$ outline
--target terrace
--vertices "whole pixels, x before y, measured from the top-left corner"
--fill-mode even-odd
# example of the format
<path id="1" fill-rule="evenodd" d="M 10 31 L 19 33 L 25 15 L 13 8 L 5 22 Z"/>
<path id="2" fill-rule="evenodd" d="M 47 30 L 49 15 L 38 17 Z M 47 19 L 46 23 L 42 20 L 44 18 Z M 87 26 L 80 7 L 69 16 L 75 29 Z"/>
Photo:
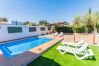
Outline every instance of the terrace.
<path id="1" fill-rule="evenodd" d="M 99 10 L 98 4 L 99 6 L 99 1 L 97 0 L 19 0 L 11 1 L 13 0 L 6 1 L 8 0 L 0 0 L 0 66 L 98 66 L 99 64 L 99 12 L 98 8 Z M 87 11 L 85 10 L 88 9 Z"/>
<path id="2" fill-rule="evenodd" d="M 59 45 L 61 45 L 59 42 L 58 44 L 54 46 L 46 52 L 39 57 L 28 65 L 29 66 L 89 66 L 87 65 L 94 66 L 98 66 L 99 62 L 99 58 L 98 54 L 99 56 L 98 52 L 99 53 L 98 49 L 99 51 L 99 46 L 90 46 L 90 47 L 93 51 L 95 55 L 95 58 L 97 59 L 91 60 L 90 59 L 84 60 L 77 60 L 73 55 L 69 54 L 67 54 L 67 53 L 63 55 L 59 53 L 56 49 Z"/>
<path id="3" fill-rule="evenodd" d="M 16 49 L 15 52 L 13 53 L 13 49 L 12 51 L 8 49 L 8 46 L 7 48 L 6 46 L 7 50 L 10 52 L 5 52 L 1 49 L 3 51 L 0 51 L 0 65 L 3 66 L 8 66 L 6 65 L 10 66 L 12 65 L 19 66 L 23 66 L 21 65 L 25 66 L 27 65 L 30 66 L 44 66 L 42 65 L 48 66 L 50 62 L 51 66 L 58 66 L 63 65 L 61 66 L 71 65 L 71 66 L 76 64 L 79 66 L 86 64 L 85 65 L 85 66 L 89 65 L 93 65 L 88 63 L 92 63 L 90 62 L 95 63 L 96 63 L 97 66 L 98 62 L 97 64 L 98 60 L 98 57 L 97 57 L 99 42 L 98 43 L 99 39 L 99 36 L 97 35 L 94 36 L 92 33 L 88 34 L 82 33 L 64 33 L 64 36 L 58 37 L 60 36 L 54 36 L 53 37 L 54 33 L 53 34 L 48 34 L 53 31 L 54 32 L 55 30 L 56 29 L 59 33 L 61 29 L 62 31 L 63 29 L 63 31 L 67 29 L 62 22 L 62 25 L 60 26 L 64 26 L 62 29 L 62 27 L 58 27 L 56 28 L 53 26 L 55 24 L 50 25 L 48 26 L 50 27 L 44 26 L 22 26 L 16 25 L 18 26 L 14 25 L 0 25 L 1 27 L 0 29 L 2 32 L 0 35 L 2 35 L 1 39 L 0 40 L 2 45 L 2 42 L 6 44 L 6 40 L 8 42 L 16 42 L 21 40 L 25 40 L 26 45 L 23 43 L 23 48 L 22 46 L 14 48 Z M 89 44 L 89 49 L 90 47 L 93 51 L 95 55 L 95 59 L 93 60 L 88 60 L 90 59 L 84 60 L 80 60 L 82 61 L 77 60 L 73 55 L 67 54 L 61 55 L 56 49 L 60 44 L 61 46 L 61 42 L 65 41 L 70 42 L 77 42 L 81 40 L 82 39 Z M 26 41 L 27 41 L 27 38 L 31 38 L 35 36 L 38 36 L 42 38 L 53 38 L 53 40 L 45 42 L 46 43 L 42 43 L 42 44 L 35 47 L 32 47 L 32 49 L 26 50 L 30 44 L 30 48 L 33 44 L 29 43 L 29 45 Z M 9 53 L 14 54 L 16 55 L 14 56 L 9 54 L 10 58 L 7 57 L 6 53 Z M 17 45 L 18 46 L 16 43 L 12 43 L 12 47 L 13 46 Z M 22 53 L 16 54 L 18 52 L 21 52 L 19 51 L 23 51 Z M 51 27 L 52 25 L 54 30 L 51 30 Z M 34 43 L 34 45 L 36 45 L 39 43 Z M 43 42 L 43 40 L 41 41 L 37 41 L 39 42 Z M 57 25 L 57 24 L 56 22 L 55 25 Z M 58 25 L 60 25 L 60 24 L 59 22 Z M 86 65 L 87 60 L 88 62 Z M 67 32 L 69 30 L 68 28 Z M 19 50 L 17 51 L 16 51 L 17 49 Z M 33 40 L 32 38 L 32 40 L 31 43 Z M 6 29 L 7 27 L 7 31 Z M 7 36 L 9 37 L 6 37 Z M 78 61 L 78 64 L 77 63 Z"/>
<path id="4" fill-rule="evenodd" d="M 51 66 L 60 66 L 60 65 L 64 66 L 68 65 L 70 66 L 74 65 L 81 66 L 85 65 L 85 66 L 89 65 L 93 66 L 94 63 L 94 66 L 98 66 L 97 65 L 99 61 L 98 60 L 98 50 L 99 50 L 98 48 L 98 44 L 96 44 L 97 46 L 95 46 L 92 44 L 92 40 L 94 39 L 88 39 L 88 38 L 93 36 L 91 35 L 83 35 L 85 36 L 81 35 L 77 34 L 76 36 L 76 40 L 77 42 L 80 38 L 82 36 L 82 37 L 90 46 L 90 47 L 93 51 L 95 55 L 95 58 L 97 59 L 93 60 L 81 60 L 81 61 L 76 59 L 73 55 L 67 54 L 62 55 L 56 50 L 57 46 L 58 46 L 62 43 L 58 41 L 61 41 L 59 40 L 65 41 L 69 41 L 73 42 L 74 41 L 73 39 L 73 35 L 65 35 L 62 37 L 56 37 L 58 36 L 54 37 L 52 35 L 54 34 L 48 34 L 50 35 L 40 36 L 43 37 L 48 37 L 53 38 L 55 39 L 51 41 L 39 46 L 28 51 L 17 56 L 13 58 L 14 65 L 16 66 L 27 65 L 28 63 L 28 66 L 44 66 L 42 65 L 46 66 L 50 66 L 49 65 L 52 64 Z M 0 52 L 0 56 L 1 60 L 0 58 L 0 63 L 3 63 L 0 65 L 4 66 L 3 65 L 5 66 L 8 65 L 10 66 L 10 62 L 12 62 L 4 56 L 2 52 Z M 99 37 L 97 35 L 97 40 L 94 42 L 98 42 L 99 38 L 98 40 Z M 64 38 L 63 40 L 61 39 Z M 60 43 L 57 43 L 58 42 Z M 48 49 L 49 48 L 51 49 Z"/>
<path id="5" fill-rule="evenodd" d="M 93 66 L 97 66 L 99 63 L 98 64 L 99 60 L 98 54 L 99 50 L 98 52 L 99 48 L 99 46 L 98 42 L 99 38 L 97 35 L 96 38 L 97 36 L 95 43 L 98 43 L 96 44 L 92 44 L 93 42 L 92 35 L 83 35 L 79 34 L 81 35 L 77 34 L 76 37 L 76 43 L 80 38 L 81 37 L 86 41 L 84 42 L 88 42 L 90 50 L 91 49 L 92 49 L 95 55 L 95 58 L 94 59 L 90 59 L 89 57 L 89 59 L 81 60 L 77 60 L 74 55 L 69 54 L 67 53 L 63 55 L 59 53 L 60 52 L 55 49 L 60 45 L 61 45 L 61 42 L 57 43 L 56 45 L 52 47 L 46 52 L 40 56 L 35 60 L 33 61 L 29 64 L 27 65 L 30 66 L 89 66 L 87 65 Z M 62 41 L 69 41 L 73 42 L 73 35 L 64 35 L 63 39 L 64 38 Z M 47 34 L 46 38 L 48 36 L 49 37 Z M 91 39 L 88 39 L 89 38 Z"/>

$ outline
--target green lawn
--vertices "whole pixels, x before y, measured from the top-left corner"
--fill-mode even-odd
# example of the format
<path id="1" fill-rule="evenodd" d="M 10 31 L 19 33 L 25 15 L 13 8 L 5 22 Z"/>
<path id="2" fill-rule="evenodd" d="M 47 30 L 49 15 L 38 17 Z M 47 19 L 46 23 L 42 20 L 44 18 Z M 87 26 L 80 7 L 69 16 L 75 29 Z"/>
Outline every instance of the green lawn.
<path id="1" fill-rule="evenodd" d="M 57 51 L 59 50 L 56 50 L 57 46 L 61 45 L 60 44 L 59 42 L 58 44 L 54 46 L 42 55 L 39 57 L 34 61 L 27 66 L 99 66 L 99 47 L 98 46 L 94 47 L 96 46 L 92 46 L 90 47 L 94 52 L 96 60 L 78 60 L 75 58 L 76 57 L 70 54 L 66 54 L 62 55 Z"/>

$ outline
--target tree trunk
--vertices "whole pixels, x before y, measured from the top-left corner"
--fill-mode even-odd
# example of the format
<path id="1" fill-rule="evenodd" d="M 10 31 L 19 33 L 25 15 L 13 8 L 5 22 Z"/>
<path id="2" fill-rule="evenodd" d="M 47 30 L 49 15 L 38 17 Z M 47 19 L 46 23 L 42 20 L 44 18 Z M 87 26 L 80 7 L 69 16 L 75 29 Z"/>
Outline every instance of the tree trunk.
<path id="1" fill-rule="evenodd" d="M 95 35 L 97 34 L 97 30 L 96 27 L 92 27 L 94 28 L 93 40 L 93 44 L 95 44 L 95 39 L 96 39 Z"/>
<path id="2" fill-rule="evenodd" d="M 75 34 L 76 36 L 75 32 L 73 36 L 74 36 L 74 43 L 76 39 L 76 38 Z"/>

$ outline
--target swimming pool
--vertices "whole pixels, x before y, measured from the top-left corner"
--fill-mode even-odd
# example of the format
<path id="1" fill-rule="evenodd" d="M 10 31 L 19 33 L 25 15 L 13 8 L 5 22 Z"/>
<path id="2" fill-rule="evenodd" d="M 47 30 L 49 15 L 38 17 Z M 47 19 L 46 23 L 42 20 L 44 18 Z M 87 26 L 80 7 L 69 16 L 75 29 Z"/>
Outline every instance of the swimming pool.
<path id="1" fill-rule="evenodd" d="M 46 38 L 34 37 L 35 38 L 30 38 L 22 40 L 12 42 L 4 43 L 6 44 L 1 44 L 1 49 L 5 55 L 6 57 L 10 58 L 12 56 L 20 54 L 25 52 L 29 50 L 42 44 L 52 40 L 52 38 Z"/>

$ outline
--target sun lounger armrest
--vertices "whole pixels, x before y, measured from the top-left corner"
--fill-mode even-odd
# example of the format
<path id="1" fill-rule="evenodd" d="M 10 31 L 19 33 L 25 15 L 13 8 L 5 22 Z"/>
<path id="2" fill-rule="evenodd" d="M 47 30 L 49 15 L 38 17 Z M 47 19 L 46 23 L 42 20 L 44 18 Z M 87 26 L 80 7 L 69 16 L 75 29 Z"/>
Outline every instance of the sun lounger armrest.
<path id="1" fill-rule="evenodd" d="M 90 49 L 88 49 L 89 54 L 93 56 L 94 54 L 92 50 Z"/>

